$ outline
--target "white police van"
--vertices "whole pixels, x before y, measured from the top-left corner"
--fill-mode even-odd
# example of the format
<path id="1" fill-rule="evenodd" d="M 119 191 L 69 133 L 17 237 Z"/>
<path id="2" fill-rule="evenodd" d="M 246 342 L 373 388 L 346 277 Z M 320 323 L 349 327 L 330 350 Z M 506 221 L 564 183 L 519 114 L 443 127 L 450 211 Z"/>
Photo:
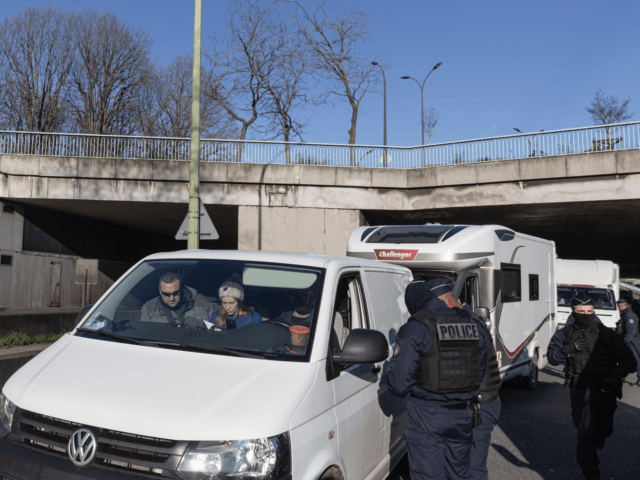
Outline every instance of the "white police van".
<path id="1" fill-rule="evenodd" d="M 340 256 L 283 253 L 194 250 L 148 256 L 124 275 L 80 320 L 78 327 L 34 358 L 8 380 L 0 398 L 0 478 L 72 480 L 90 478 L 136 479 L 163 478 L 192 480 L 226 478 L 241 479 L 361 479 L 382 480 L 405 453 L 406 401 L 388 393 L 385 372 L 397 331 L 409 316 L 402 297 L 412 277 L 409 270 L 401 266 Z M 244 308 L 257 312 L 263 321 L 226 330 L 202 319 L 189 301 L 202 294 L 219 310 L 219 286 L 230 278 L 242 284 Z M 167 274 L 179 276 L 179 286 L 168 297 L 184 296 L 184 322 L 141 321 L 143 306 L 158 303 L 161 280 Z M 301 301 L 307 314 L 291 320 Z"/>
<path id="2" fill-rule="evenodd" d="M 442 276 L 451 278 L 454 283 L 454 294 L 487 319 L 491 329 L 503 381 L 516 377 L 522 377 L 526 386 L 531 389 L 537 387 L 538 371 L 547 364 L 547 347 L 556 327 L 556 311 L 555 246 L 554 242 L 515 232 L 505 227 L 493 225 L 478 226 L 426 224 L 428 225 L 359 227 L 350 234 L 347 254 L 353 257 L 407 266 L 415 277 L 421 276 L 428 280 Z"/>

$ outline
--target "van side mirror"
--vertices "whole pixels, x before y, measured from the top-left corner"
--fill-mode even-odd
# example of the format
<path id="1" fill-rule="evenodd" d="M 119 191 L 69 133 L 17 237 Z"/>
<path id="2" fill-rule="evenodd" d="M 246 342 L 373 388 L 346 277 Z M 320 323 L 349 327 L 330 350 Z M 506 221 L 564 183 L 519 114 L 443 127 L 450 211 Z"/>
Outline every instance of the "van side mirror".
<path id="1" fill-rule="evenodd" d="M 487 328 L 490 328 L 491 322 L 490 316 L 489 309 L 485 307 L 477 307 L 474 309 L 474 313 L 479 317 L 483 319 Z"/>
<path id="2" fill-rule="evenodd" d="M 91 308 L 93 308 L 94 304 L 89 304 L 84 306 L 78 315 L 75 321 L 75 325 L 77 326 L 84 318 Z"/>
<path id="3" fill-rule="evenodd" d="M 375 363 L 383 361 L 387 359 L 389 355 L 389 345 L 384 334 L 376 330 L 368 329 L 354 329 L 349 334 L 344 344 L 343 348 L 339 351 L 334 351 L 332 355 L 334 362 L 341 365 L 351 365 Z"/>

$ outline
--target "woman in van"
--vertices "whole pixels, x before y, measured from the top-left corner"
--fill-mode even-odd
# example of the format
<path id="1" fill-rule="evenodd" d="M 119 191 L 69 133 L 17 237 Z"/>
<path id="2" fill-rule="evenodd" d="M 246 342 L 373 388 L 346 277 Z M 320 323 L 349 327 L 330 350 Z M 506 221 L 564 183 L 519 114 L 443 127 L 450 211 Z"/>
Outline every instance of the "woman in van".
<path id="1" fill-rule="evenodd" d="M 210 320 L 217 328 L 233 329 L 238 328 L 251 323 L 261 323 L 262 319 L 260 315 L 244 304 L 244 287 L 232 277 L 223 283 L 219 289 L 219 297 L 222 304 L 217 313 L 214 313 Z"/>

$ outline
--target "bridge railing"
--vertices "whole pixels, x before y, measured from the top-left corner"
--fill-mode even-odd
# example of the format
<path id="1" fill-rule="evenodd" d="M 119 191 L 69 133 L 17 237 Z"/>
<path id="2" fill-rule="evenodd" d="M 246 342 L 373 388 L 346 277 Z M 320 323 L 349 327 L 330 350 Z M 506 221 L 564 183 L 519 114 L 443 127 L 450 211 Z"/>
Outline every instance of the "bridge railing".
<path id="1" fill-rule="evenodd" d="M 551 156 L 640 149 L 640 121 L 617 124 L 530 133 L 409 147 L 312 143 L 289 143 L 268 141 L 201 139 L 200 160 L 206 162 L 235 162 L 265 164 L 282 164 L 382 168 L 414 168 L 478 163 Z M 0 131 L 0 154 L 64 156 L 76 157 L 189 161 L 190 153 L 190 139 L 153 137 Z"/>

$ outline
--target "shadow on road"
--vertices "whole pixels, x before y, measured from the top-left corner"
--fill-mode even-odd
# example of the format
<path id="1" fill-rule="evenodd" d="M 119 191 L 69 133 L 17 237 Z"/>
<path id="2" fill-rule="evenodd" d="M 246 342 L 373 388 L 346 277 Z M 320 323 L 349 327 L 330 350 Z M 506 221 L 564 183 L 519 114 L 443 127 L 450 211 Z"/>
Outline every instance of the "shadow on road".
<path id="1" fill-rule="evenodd" d="M 545 368 L 541 373 L 538 388 L 532 392 L 526 391 L 511 383 L 504 384 L 501 390 L 502 412 L 498 425 L 503 434 L 494 430 L 489 466 L 489 480 L 500 480 L 509 478 L 557 480 L 584 479 L 575 459 L 576 437 L 577 432 L 571 420 L 569 390 L 562 387 L 563 376 L 560 369 Z M 618 404 L 614 424 L 614 432 L 603 451 L 599 453 L 603 479 L 627 480 L 640 479 L 638 468 L 638 447 L 640 443 L 640 409 L 625 402 L 631 399 L 633 404 L 639 404 L 640 388 L 627 386 L 624 390 L 625 397 Z"/>

